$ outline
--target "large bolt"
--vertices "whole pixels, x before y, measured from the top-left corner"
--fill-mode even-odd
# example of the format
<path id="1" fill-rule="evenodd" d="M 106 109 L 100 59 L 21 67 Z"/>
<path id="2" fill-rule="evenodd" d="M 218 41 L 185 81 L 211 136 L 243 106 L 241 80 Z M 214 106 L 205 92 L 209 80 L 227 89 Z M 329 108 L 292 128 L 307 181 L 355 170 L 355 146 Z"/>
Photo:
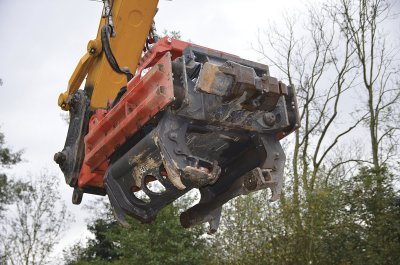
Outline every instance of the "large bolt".
<path id="1" fill-rule="evenodd" d="M 276 120 L 276 118 L 274 114 L 270 112 L 266 113 L 265 113 L 263 117 L 264 122 L 269 126 L 275 125 L 274 124 Z"/>
<path id="2" fill-rule="evenodd" d="M 174 150 L 174 152 L 178 155 L 183 154 L 183 152 L 180 148 L 176 147 Z"/>
<path id="3" fill-rule="evenodd" d="M 54 161 L 58 164 L 60 165 L 61 164 L 65 162 L 67 158 L 66 153 L 64 152 L 57 152 L 54 156 Z"/>
<path id="4" fill-rule="evenodd" d="M 249 172 L 244 178 L 243 184 L 245 188 L 249 191 L 254 191 L 257 187 L 257 177 L 251 172 Z"/>
<path id="5" fill-rule="evenodd" d="M 175 132 L 170 132 L 169 134 L 169 138 L 174 141 L 176 141 L 178 137 L 178 134 Z"/>

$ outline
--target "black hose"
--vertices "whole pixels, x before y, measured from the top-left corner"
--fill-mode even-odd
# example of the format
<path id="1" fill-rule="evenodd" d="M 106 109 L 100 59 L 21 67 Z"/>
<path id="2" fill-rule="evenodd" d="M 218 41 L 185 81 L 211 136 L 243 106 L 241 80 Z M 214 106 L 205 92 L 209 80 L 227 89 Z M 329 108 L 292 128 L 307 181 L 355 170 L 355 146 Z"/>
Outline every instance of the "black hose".
<path id="1" fill-rule="evenodd" d="M 116 97 L 113 101 L 112 106 L 111 104 L 111 108 L 114 108 L 121 99 L 124 94 L 126 93 L 127 89 L 127 87 L 125 86 L 121 88 Z"/>
<path id="2" fill-rule="evenodd" d="M 114 56 L 111 49 L 108 36 L 109 34 L 109 26 L 105 24 L 102 28 L 101 33 L 101 39 L 103 50 L 107 59 L 107 60 L 114 71 L 121 74 L 125 74 L 128 82 L 133 78 L 133 75 L 128 68 L 120 68 L 115 57 Z"/>

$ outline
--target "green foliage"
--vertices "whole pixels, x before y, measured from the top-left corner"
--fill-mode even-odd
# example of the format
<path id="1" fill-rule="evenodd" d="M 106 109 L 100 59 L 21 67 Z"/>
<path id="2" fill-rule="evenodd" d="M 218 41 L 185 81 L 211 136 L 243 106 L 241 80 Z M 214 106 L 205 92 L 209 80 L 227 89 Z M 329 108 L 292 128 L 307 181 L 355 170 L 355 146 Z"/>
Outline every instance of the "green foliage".
<path id="1" fill-rule="evenodd" d="M 4 210 L 5 205 L 11 203 L 14 197 L 13 195 L 20 190 L 22 186 L 27 185 L 21 182 L 16 182 L 8 180 L 7 175 L 0 172 L 0 218 L 2 217 L 2 213 Z M 4 134 L 0 132 L 0 169 L 5 167 L 9 167 L 16 164 L 21 161 L 21 157 L 22 151 L 14 152 L 9 148 L 5 146 L 5 139 Z"/>
<path id="2" fill-rule="evenodd" d="M 0 167 L 5 167 L 9 166 L 14 165 L 21 161 L 21 156 L 22 152 L 21 151 L 13 153 L 9 148 L 5 147 L 5 145 L 4 134 L 0 132 Z"/>
<path id="3" fill-rule="evenodd" d="M 349 191 L 345 197 L 346 205 L 344 213 L 347 217 L 351 217 L 351 231 L 348 232 L 353 238 L 358 239 L 352 241 L 348 240 L 343 242 L 343 246 L 348 249 L 353 249 L 353 259 L 349 261 L 353 264 L 400 264 L 400 207 L 395 203 L 398 194 L 393 188 L 393 175 L 388 172 L 387 168 L 381 168 L 377 169 L 371 168 L 362 168 L 358 174 L 349 185 Z"/>
<path id="4" fill-rule="evenodd" d="M 400 264 L 400 208 L 395 202 L 398 194 L 393 188 L 393 176 L 384 168 L 377 170 L 362 167 L 358 175 L 345 182 L 318 187 L 308 197 L 302 196 L 300 206 L 293 202 L 289 194 L 285 195 L 279 204 L 268 203 L 265 191 L 251 196 L 237 198 L 227 207 L 222 224 L 222 228 L 214 242 L 215 254 L 213 258 L 213 264 L 386 264 Z"/>
<path id="5" fill-rule="evenodd" d="M 260 264 L 262 252 L 258 251 L 262 248 L 268 233 L 270 218 L 267 213 L 268 209 L 265 191 L 260 193 L 243 196 L 236 198 L 232 202 L 225 206 L 222 215 L 222 225 L 216 234 L 213 239 L 213 253 L 215 253 L 212 264 Z"/>
<path id="6" fill-rule="evenodd" d="M 237 198 L 228 204 L 224 209 L 220 230 L 213 237 L 205 237 L 202 227 L 186 231 L 178 224 L 178 209 L 171 206 L 164 209 L 153 224 L 142 224 L 130 218 L 130 228 L 124 228 L 108 216 L 96 220 L 89 227 L 95 238 L 90 240 L 85 248 L 76 244 L 70 252 L 68 264 L 72 265 L 101 264 L 219 264 L 224 265 L 261 264 L 400 264 L 400 210 L 396 200 L 398 193 L 393 187 L 393 177 L 386 168 L 379 169 L 362 168 L 357 175 L 341 182 L 317 183 L 316 188 L 308 196 L 300 193 L 300 203 L 295 203 L 291 193 L 283 194 L 280 201 L 275 203 L 268 202 L 270 194 L 265 191 Z"/>
<path id="7" fill-rule="evenodd" d="M 130 228 L 123 227 L 112 218 L 105 217 L 95 220 L 88 228 L 93 234 L 95 238 L 88 241 L 87 246 L 74 246 L 66 256 L 67 264 L 73 265 L 96 264 L 148 264 L 152 265 L 161 264 L 204 264 L 208 257 L 206 252 L 207 242 L 203 236 L 204 232 L 201 227 L 188 230 L 183 229 L 179 224 L 178 209 L 173 206 L 166 206 L 159 214 L 154 222 L 150 224 L 142 224 L 136 220 L 129 218 Z"/>
<path id="8" fill-rule="evenodd" d="M 108 218 L 109 219 L 97 219 L 92 223 L 88 225 L 88 230 L 93 234 L 94 238 L 88 240 L 86 247 L 84 247 L 79 244 L 74 245 L 71 249 L 65 250 L 64 253 L 65 259 L 67 264 L 99 264 L 111 262 L 117 260 L 119 256 L 118 255 L 117 248 L 113 241 L 108 238 L 108 234 L 111 229 L 118 225 L 116 221 Z"/>
<path id="9" fill-rule="evenodd" d="M 4 212 L 4 205 L 8 203 L 9 203 L 10 197 L 9 195 L 11 194 L 10 187 L 8 184 L 7 176 L 4 174 L 0 174 L 0 217 L 3 210 Z"/>

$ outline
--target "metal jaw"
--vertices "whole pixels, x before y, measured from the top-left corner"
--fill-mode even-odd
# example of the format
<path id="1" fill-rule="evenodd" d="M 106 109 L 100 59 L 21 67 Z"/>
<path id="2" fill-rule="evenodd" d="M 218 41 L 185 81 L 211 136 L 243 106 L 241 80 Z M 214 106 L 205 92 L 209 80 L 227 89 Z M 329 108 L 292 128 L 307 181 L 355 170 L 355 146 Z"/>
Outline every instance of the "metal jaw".
<path id="1" fill-rule="evenodd" d="M 287 87 L 271 78 L 257 75 L 256 71 L 267 74 L 265 70 L 223 60 L 219 69 L 215 59 L 205 62 L 193 60 L 201 57 L 201 50 L 192 49 L 187 53 L 193 55 L 180 57 L 172 62 L 175 100 L 170 108 L 160 113 L 158 123 L 150 132 L 114 163 L 110 165 L 105 177 L 105 187 L 117 216 L 121 222 L 126 224 L 124 215 L 130 215 L 144 222 L 151 222 L 162 208 L 193 188 L 199 189 L 201 196 L 199 203 L 181 214 L 181 224 L 186 227 L 206 222 L 210 223 L 210 233 L 215 232 L 219 225 L 222 205 L 234 197 L 267 188 L 271 189 L 272 193 L 271 201 L 278 199 L 282 189 L 285 155 L 277 138 L 277 131 L 294 129 L 287 104 L 291 87 Z M 158 181 L 163 187 L 163 192 L 154 192 L 147 187 L 149 178 Z M 141 190 L 147 195 L 148 201 L 131 191 L 133 186 L 137 190 Z M 235 69 L 227 73 L 222 73 L 228 64 Z M 212 82 L 205 85 L 207 79 L 213 78 Z M 210 65 L 215 71 L 210 71 Z M 224 78 L 232 80 L 227 82 Z"/>

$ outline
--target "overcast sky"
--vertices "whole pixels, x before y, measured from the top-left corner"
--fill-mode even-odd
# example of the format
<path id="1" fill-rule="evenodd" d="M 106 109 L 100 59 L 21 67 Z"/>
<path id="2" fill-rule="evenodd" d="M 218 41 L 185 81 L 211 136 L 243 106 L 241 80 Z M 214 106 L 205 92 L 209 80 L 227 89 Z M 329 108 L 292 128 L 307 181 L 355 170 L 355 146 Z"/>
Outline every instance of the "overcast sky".
<path id="1" fill-rule="evenodd" d="M 15 149 L 24 149 L 25 162 L 10 170 L 10 176 L 16 177 L 23 176 L 30 172 L 35 176 L 41 169 L 47 169 L 57 175 L 61 180 L 61 194 L 69 208 L 76 216 L 77 221 L 66 235 L 62 245 L 70 244 L 81 237 L 87 231 L 83 220 L 85 216 L 81 206 L 72 206 L 71 199 L 72 189 L 65 184 L 58 166 L 52 160 L 53 154 L 63 148 L 67 126 L 60 116 L 61 112 L 57 104 L 58 95 L 66 89 L 68 80 L 81 56 L 85 53 L 87 42 L 96 36 L 99 19 L 103 3 L 86 0 L 0 0 L 0 77 L 3 81 L 0 91 L 0 122 L 1 130 L 6 136 L 7 143 Z M 158 13 L 156 17 L 156 27 L 160 33 L 164 29 L 180 31 L 183 37 L 201 45 L 238 55 L 245 58 L 254 60 L 258 58 L 251 48 L 251 44 L 256 42 L 258 29 L 266 28 L 269 21 L 280 22 L 279 18 L 284 11 L 289 13 L 303 6 L 304 1 L 288 0 L 273 1 L 259 0 L 178 0 L 171 1 L 160 0 Z"/>

